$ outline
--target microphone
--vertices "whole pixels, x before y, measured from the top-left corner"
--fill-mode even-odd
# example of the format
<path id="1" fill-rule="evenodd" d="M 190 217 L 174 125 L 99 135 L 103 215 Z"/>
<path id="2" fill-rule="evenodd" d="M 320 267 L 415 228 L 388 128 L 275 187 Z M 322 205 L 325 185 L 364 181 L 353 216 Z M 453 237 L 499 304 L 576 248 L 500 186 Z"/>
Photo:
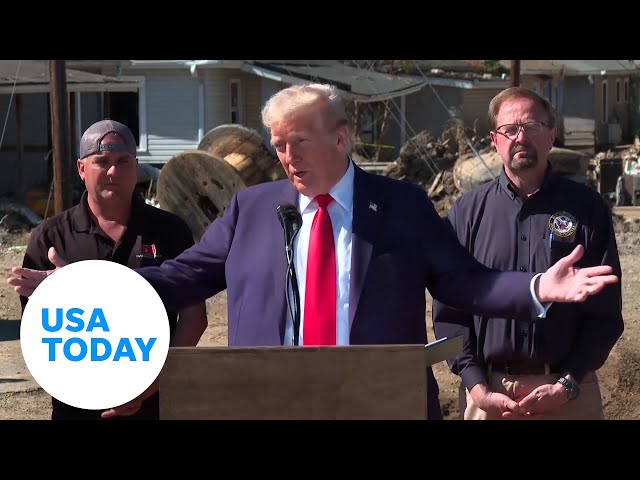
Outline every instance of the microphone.
<path id="1" fill-rule="evenodd" d="M 284 231 L 285 247 L 285 251 L 287 259 L 287 271 L 285 283 L 285 294 L 286 300 L 293 323 L 294 337 L 293 341 L 295 346 L 299 345 L 300 311 L 300 298 L 294 260 L 293 247 L 294 240 L 302 225 L 302 216 L 296 207 L 290 203 L 286 203 L 277 206 L 277 216 Z M 293 309 L 289 295 L 289 286 L 293 293 Z"/>
<path id="2" fill-rule="evenodd" d="M 277 213 L 280 223 L 284 230 L 285 238 L 285 245 L 287 256 L 287 260 L 291 262 L 292 256 L 293 240 L 300 229 L 302 224 L 302 216 L 296 207 L 290 203 L 286 203 L 278 206 L 277 209 Z"/>

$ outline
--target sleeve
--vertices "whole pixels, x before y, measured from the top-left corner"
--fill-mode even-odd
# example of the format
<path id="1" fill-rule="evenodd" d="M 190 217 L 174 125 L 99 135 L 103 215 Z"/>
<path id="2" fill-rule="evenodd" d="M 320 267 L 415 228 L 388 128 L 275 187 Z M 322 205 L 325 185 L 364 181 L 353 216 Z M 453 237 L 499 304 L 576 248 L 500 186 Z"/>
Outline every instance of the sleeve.
<path id="1" fill-rule="evenodd" d="M 474 318 L 471 314 L 450 308 L 438 300 L 433 299 L 432 317 L 435 335 L 438 339 L 446 337 L 451 338 L 462 335 L 463 339 L 463 345 L 462 352 L 454 358 L 447 361 L 449 368 L 452 373 L 460 376 L 465 387 L 469 390 L 486 378 L 484 368 L 479 364 L 477 353 L 477 339 L 475 331 Z M 456 204 L 450 209 L 448 217 L 444 221 L 447 228 L 451 228 L 455 233 L 465 235 L 456 223 Z"/>
<path id="2" fill-rule="evenodd" d="M 444 223 L 429 200 L 429 204 L 421 214 L 424 220 L 423 229 L 423 262 L 425 269 L 426 286 L 433 297 L 448 306 L 472 314 L 491 317 L 514 318 L 523 321 L 536 321 L 539 315 L 530 292 L 530 282 L 535 274 L 527 272 L 503 271 L 488 268 L 478 262 L 468 250 L 461 245 L 452 229 Z"/>
<path id="3" fill-rule="evenodd" d="M 167 260 L 160 266 L 152 266 L 136 269 L 155 289 L 167 308 L 177 311 L 205 300 L 226 288 L 225 263 L 233 241 L 239 209 L 236 193 L 222 216 L 212 222 L 199 242 L 184 251 L 174 259 Z"/>
<path id="4" fill-rule="evenodd" d="M 610 209 L 601 198 L 597 198 L 592 209 L 591 228 L 588 239 L 589 244 L 579 266 L 608 265 L 612 267 L 613 273 L 619 277 L 619 282 L 606 286 L 600 293 L 589 298 L 583 303 L 576 305 L 583 319 L 581 332 L 572 350 L 563 367 L 564 372 L 569 373 L 580 383 L 587 372 L 596 370 L 604 365 L 613 347 L 624 331 L 624 325 L 622 313 L 622 296 L 621 292 L 622 274 Z"/>
<path id="5" fill-rule="evenodd" d="M 23 259 L 22 267 L 37 270 L 50 270 L 56 267 L 48 260 L 48 249 L 52 246 L 46 234 L 43 223 L 32 231 Z M 28 301 L 28 298 L 21 295 L 20 300 L 23 313 Z"/>

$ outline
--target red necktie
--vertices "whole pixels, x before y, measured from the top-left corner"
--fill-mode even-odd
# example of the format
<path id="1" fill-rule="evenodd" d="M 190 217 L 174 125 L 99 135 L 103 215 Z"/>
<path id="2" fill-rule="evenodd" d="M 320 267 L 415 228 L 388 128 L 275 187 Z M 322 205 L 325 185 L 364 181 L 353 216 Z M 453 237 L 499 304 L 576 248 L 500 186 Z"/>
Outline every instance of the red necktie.
<path id="1" fill-rule="evenodd" d="M 306 278 L 303 342 L 305 346 L 322 345 L 336 345 L 336 283 L 336 260 L 332 224 L 327 208 L 333 199 L 328 193 L 314 197 L 319 206 L 312 223 L 309 244 Z"/>

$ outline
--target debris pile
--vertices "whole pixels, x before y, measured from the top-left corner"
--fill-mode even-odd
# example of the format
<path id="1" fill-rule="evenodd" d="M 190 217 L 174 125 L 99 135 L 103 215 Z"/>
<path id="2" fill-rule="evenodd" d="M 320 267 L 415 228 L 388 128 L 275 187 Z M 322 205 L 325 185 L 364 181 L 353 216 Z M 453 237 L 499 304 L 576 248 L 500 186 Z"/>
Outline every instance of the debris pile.
<path id="1" fill-rule="evenodd" d="M 454 181 L 453 168 L 460 156 L 469 154 L 475 155 L 470 145 L 477 151 L 484 151 L 491 145 L 490 138 L 478 136 L 474 130 L 455 124 L 446 129 L 439 138 L 435 138 L 429 131 L 422 131 L 408 141 L 401 149 L 398 159 L 388 165 L 382 173 L 387 176 L 422 186 L 428 194 L 441 215 L 445 215 L 449 208 L 461 194 Z"/>
<path id="2" fill-rule="evenodd" d="M 28 230 L 39 225 L 43 220 L 42 218 L 27 207 L 16 202 L 4 199 L 0 199 L 0 228 L 5 233 L 23 230 Z"/>
<path id="3" fill-rule="evenodd" d="M 445 130 L 439 139 L 435 138 L 427 131 L 422 131 L 412 138 L 402 147 L 398 158 L 387 167 L 383 173 L 387 176 L 427 187 L 440 172 L 451 169 L 460 155 L 471 150 L 467 142 L 469 138 L 475 149 L 482 149 L 491 143 L 489 137 L 478 137 L 472 129 L 454 125 Z"/>

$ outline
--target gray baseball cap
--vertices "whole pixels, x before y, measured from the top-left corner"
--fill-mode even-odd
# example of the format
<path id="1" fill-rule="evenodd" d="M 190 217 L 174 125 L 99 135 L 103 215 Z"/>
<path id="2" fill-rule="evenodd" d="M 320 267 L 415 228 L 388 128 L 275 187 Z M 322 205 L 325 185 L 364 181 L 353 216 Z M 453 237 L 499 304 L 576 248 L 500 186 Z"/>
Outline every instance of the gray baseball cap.
<path id="1" fill-rule="evenodd" d="M 136 141 L 130 129 L 125 125 L 116 121 L 107 119 L 95 123 L 88 128 L 84 133 L 80 141 L 79 156 L 82 159 L 90 155 L 105 151 L 109 151 L 128 152 L 135 157 L 136 155 Z M 117 133 L 123 140 L 125 144 L 109 144 L 103 145 L 102 140 L 108 133 Z"/>

